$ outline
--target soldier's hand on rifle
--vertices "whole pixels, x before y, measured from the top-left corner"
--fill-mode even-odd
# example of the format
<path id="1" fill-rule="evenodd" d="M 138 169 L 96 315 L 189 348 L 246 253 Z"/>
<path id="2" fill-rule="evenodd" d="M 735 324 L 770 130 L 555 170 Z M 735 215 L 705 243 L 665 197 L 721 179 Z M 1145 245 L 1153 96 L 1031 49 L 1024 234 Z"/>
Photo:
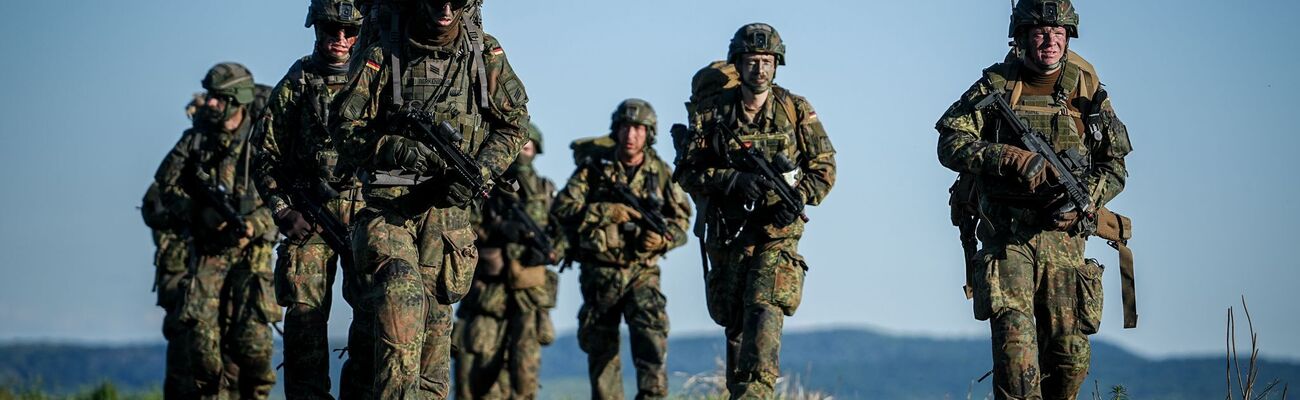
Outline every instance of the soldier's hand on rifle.
<path id="1" fill-rule="evenodd" d="M 313 232 L 313 228 L 311 224 L 307 222 L 301 213 L 290 208 L 284 208 L 274 214 L 274 219 L 276 224 L 279 228 L 281 233 L 291 240 L 296 241 L 300 241 L 309 237 Z"/>
<path id="2" fill-rule="evenodd" d="M 1054 176 L 1055 172 L 1049 163 L 1039 154 L 1013 146 L 1007 145 L 1000 161 L 1002 175 L 1013 177 L 1019 181 L 1027 190 L 1032 192 L 1036 190 Z"/>
<path id="3" fill-rule="evenodd" d="M 642 235 L 640 246 L 642 251 L 653 253 L 667 249 L 669 242 L 661 235 L 649 230 L 645 230 Z"/>
<path id="4" fill-rule="evenodd" d="M 1059 231 L 1065 231 L 1071 229 L 1079 220 L 1081 215 L 1077 210 L 1054 214 L 1052 219 L 1048 224 L 1048 229 Z"/>
<path id="5" fill-rule="evenodd" d="M 605 220 L 612 224 L 624 224 L 642 218 L 641 214 L 630 206 L 620 203 L 599 203 L 597 213 L 604 216 Z"/>
<path id="6" fill-rule="evenodd" d="M 756 201 L 763 198 L 768 188 L 767 183 L 764 177 L 758 174 L 747 172 L 736 172 L 733 176 L 729 185 L 726 191 L 728 195 L 739 196 L 747 202 Z"/>
<path id="7" fill-rule="evenodd" d="M 536 248 L 528 247 L 523 252 L 520 257 L 520 263 L 525 266 L 533 266 L 553 264 L 553 255 L 549 255 Z"/>
<path id="8" fill-rule="evenodd" d="M 805 201 L 802 194 L 797 191 L 792 192 L 797 198 L 797 203 L 788 205 L 784 203 L 778 205 L 773 212 L 773 223 L 779 227 L 784 227 L 792 224 L 795 220 L 800 219 L 804 211 Z"/>
<path id="9" fill-rule="evenodd" d="M 381 138 L 376 150 L 376 162 L 382 168 L 400 169 L 422 175 L 426 174 L 427 172 L 443 168 L 441 158 L 431 149 L 427 145 L 415 140 L 398 136 L 389 135 Z"/>

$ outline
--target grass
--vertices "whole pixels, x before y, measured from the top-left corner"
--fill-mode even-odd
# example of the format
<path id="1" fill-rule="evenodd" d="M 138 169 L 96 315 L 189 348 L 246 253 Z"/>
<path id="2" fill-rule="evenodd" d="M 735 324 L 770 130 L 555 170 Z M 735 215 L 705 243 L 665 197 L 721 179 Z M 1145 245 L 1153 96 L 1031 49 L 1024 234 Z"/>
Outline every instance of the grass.
<path id="1" fill-rule="evenodd" d="M 156 388 L 147 392 L 137 393 L 122 393 L 110 382 L 105 382 L 95 386 L 72 394 L 58 395 L 47 393 L 39 389 L 39 384 L 25 385 L 19 385 L 8 383 L 0 384 L 0 400 L 140 400 L 159 400 L 163 398 L 161 390 Z"/>

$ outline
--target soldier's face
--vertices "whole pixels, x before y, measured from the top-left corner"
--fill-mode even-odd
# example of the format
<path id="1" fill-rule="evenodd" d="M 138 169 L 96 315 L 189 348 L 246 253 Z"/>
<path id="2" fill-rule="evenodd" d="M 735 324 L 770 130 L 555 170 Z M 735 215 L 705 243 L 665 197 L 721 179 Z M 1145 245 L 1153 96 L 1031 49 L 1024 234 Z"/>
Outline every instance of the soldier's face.
<path id="1" fill-rule="evenodd" d="M 774 55 L 770 54 L 745 53 L 738 58 L 738 63 L 737 68 L 741 79 L 745 86 L 757 93 L 762 93 L 767 91 L 770 87 L 775 74 L 776 64 L 776 59 Z"/>
<path id="2" fill-rule="evenodd" d="M 433 21 L 433 25 L 444 28 L 451 27 L 456 21 L 455 11 L 457 8 L 453 6 L 452 1 L 424 1 L 419 3 L 419 12 Z"/>
<path id="3" fill-rule="evenodd" d="M 520 159 L 531 160 L 536 154 L 536 148 L 535 144 L 532 140 L 528 140 L 525 144 L 519 155 Z"/>
<path id="4" fill-rule="evenodd" d="M 1025 32 L 1028 36 L 1027 40 L 1029 47 L 1027 51 L 1028 57 L 1040 67 L 1052 67 L 1057 66 L 1064 56 L 1068 45 L 1069 36 L 1066 28 L 1059 26 L 1037 26 Z"/>
<path id="5" fill-rule="evenodd" d="M 316 27 L 317 44 L 321 53 L 329 57 L 335 62 L 344 62 L 348 60 L 351 49 L 356 42 L 359 29 L 359 27 L 339 25 L 318 25 Z"/>
<path id="6" fill-rule="evenodd" d="M 620 151 L 627 155 L 636 155 L 641 153 L 645 148 L 648 131 L 647 127 L 644 125 L 629 123 L 622 123 L 619 127 L 616 133 Z"/>

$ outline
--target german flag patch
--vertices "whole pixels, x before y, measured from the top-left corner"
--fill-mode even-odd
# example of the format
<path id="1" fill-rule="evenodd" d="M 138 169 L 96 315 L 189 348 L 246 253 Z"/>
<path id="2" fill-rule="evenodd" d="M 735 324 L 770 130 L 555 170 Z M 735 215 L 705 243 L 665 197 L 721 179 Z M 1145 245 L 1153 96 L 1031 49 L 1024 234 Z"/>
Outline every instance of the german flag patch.
<path id="1" fill-rule="evenodd" d="M 366 67 L 367 67 L 376 71 L 380 71 L 380 65 L 374 61 L 372 60 L 367 60 L 366 63 Z"/>
<path id="2" fill-rule="evenodd" d="M 504 53 L 504 50 L 500 47 L 494 47 L 490 52 L 491 55 L 496 56 L 500 55 Z"/>

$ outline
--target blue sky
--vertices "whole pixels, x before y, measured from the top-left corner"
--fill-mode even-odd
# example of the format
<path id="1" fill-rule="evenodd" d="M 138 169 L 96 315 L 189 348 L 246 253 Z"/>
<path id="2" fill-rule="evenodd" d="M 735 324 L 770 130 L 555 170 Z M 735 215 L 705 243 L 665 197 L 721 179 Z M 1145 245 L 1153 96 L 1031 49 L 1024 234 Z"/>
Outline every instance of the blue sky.
<path id="1" fill-rule="evenodd" d="M 662 130 L 683 119 L 691 74 L 710 61 L 724 57 L 729 36 L 744 22 L 769 21 L 784 35 L 789 51 L 776 82 L 811 100 L 838 150 L 839 180 L 826 203 L 809 211 L 812 221 L 801 247 L 810 264 L 803 306 L 786 327 L 869 326 L 895 333 L 940 336 L 986 336 L 987 324 L 973 320 L 960 288 L 963 278 L 957 234 L 947 221 L 946 190 L 955 175 L 936 162 L 933 122 L 1005 50 L 1008 2 L 959 0 L 874 2 L 854 1 L 488 1 L 486 29 L 499 38 L 530 93 L 532 117 L 545 131 L 549 151 L 538 160 L 542 173 L 562 182 L 573 169 L 565 144 L 575 138 L 605 133 L 613 106 L 626 97 L 646 98 L 658 108 Z M 8 61 L 0 64 L 0 170 L 8 171 L 0 236 L 0 339 L 43 339 L 115 342 L 159 341 L 161 311 L 152 305 L 152 244 L 135 208 L 160 159 L 188 125 L 181 108 L 209 66 L 226 59 L 245 63 L 261 82 L 273 84 L 295 59 L 310 51 L 311 33 L 301 25 L 307 1 L 228 0 L 219 2 L 51 0 L 10 4 L 0 49 Z M 1095 64 L 1133 138 L 1129 187 L 1111 207 L 1134 218 L 1141 328 L 1123 331 L 1116 268 L 1105 276 L 1109 300 L 1101 337 L 1150 356 L 1220 353 L 1225 309 L 1246 294 L 1265 355 L 1300 360 L 1300 319 L 1294 294 L 1300 275 L 1297 258 L 1300 184 L 1291 161 L 1300 141 L 1294 116 L 1300 84 L 1294 19 L 1300 3 L 1283 1 L 1207 2 L 1107 0 L 1081 3 L 1082 36 L 1071 45 Z M 670 254 L 662 269 L 674 333 L 722 333 L 707 317 L 694 242 Z M 563 331 L 573 329 L 580 299 L 575 274 L 566 274 L 554 319 Z M 1117 266 L 1115 253 L 1094 239 L 1088 255 Z M 340 305 L 332 329 L 341 338 L 349 316 Z M 661 139 L 660 153 L 671 154 L 671 145 Z"/>

